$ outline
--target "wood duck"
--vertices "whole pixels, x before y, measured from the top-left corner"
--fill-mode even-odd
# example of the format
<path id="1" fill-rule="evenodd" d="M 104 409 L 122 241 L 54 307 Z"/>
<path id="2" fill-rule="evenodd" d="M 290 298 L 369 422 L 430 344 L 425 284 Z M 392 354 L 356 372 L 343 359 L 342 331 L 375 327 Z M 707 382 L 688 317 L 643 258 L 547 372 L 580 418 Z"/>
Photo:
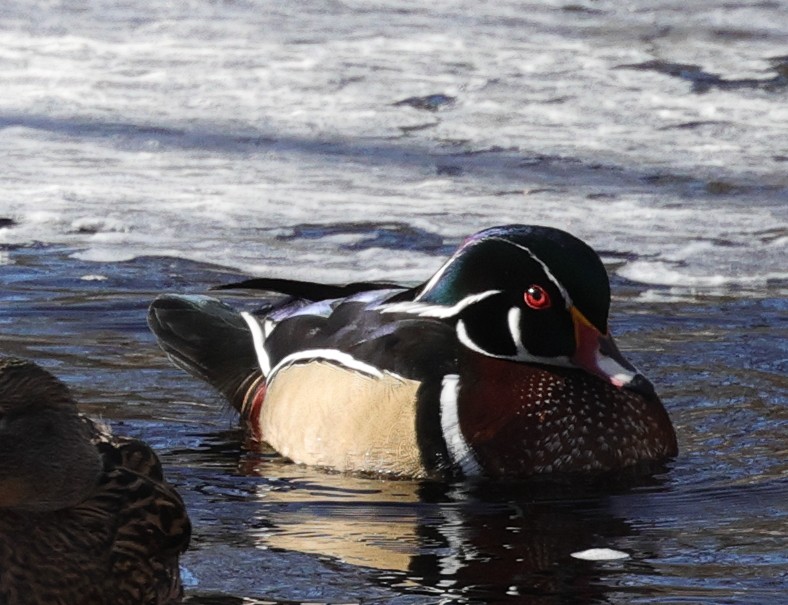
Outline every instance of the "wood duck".
<path id="1" fill-rule="evenodd" d="M 148 323 L 172 362 L 217 387 L 263 440 L 292 461 L 343 471 L 376 473 L 405 477 L 489 477 L 520 478 L 547 473 L 610 471 L 668 458 L 678 453 L 672 424 L 651 383 L 622 356 L 607 329 L 611 287 L 601 259 L 588 245 L 566 232 L 543 226 L 508 225 L 487 229 L 469 237 L 427 282 L 412 288 L 380 283 L 356 283 L 340 286 L 275 279 L 255 279 L 222 287 L 257 289 L 289 295 L 255 312 L 239 312 L 214 298 L 200 295 L 162 295 L 151 304 Z"/>
<path id="2" fill-rule="evenodd" d="M 182 594 L 178 558 L 190 542 L 190 523 L 181 498 L 163 478 L 161 466 L 154 452 L 141 441 L 111 435 L 106 428 L 79 414 L 75 402 L 65 384 L 32 362 L 13 358 L 1 358 L 0 363 L 0 603 L 7 605 L 42 603 L 57 605 L 142 605 L 180 603 Z"/>

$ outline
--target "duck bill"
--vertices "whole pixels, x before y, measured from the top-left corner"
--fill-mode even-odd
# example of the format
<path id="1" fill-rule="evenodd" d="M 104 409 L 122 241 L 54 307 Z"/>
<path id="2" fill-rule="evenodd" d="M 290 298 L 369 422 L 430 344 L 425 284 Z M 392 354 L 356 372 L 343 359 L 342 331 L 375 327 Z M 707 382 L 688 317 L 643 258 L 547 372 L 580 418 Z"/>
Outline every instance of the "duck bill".
<path id="1" fill-rule="evenodd" d="M 570 359 L 571 363 L 617 387 L 630 389 L 645 395 L 654 395 L 653 385 L 628 362 L 621 353 L 612 337 L 608 334 L 602 334 L 576 307 L 571 307 L 570 311 L 574 325 L 576 347 L 574 355 Z"/>

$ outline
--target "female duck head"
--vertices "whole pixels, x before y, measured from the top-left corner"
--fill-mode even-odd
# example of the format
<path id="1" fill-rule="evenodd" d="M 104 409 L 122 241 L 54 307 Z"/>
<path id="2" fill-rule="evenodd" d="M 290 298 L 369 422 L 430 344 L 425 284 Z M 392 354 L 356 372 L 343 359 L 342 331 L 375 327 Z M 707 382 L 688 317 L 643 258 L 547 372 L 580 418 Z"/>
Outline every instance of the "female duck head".
<path id="1" fill-rule="evenodd" d="M 56 378 L 32 362 L 11 358 L 0 359 L 0 507 L 40 511 L 55 510 L 71 506 L 85 499 L 94 487 L 102 467 L 100 454 L 91 441 L 92 425 L 78 415 L 76 405 L 66 386 Z"/>

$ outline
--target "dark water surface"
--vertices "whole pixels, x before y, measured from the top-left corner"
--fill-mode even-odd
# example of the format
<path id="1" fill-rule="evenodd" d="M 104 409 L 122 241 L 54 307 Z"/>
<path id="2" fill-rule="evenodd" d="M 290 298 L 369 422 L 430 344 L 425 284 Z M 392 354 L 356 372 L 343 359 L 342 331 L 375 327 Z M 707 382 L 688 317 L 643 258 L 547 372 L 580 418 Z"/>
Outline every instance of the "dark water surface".
<path id="1" fill-rule="evenodd" d="M 0 267 L 0 339 L 3 353 L 32 358 L 65 380 L 75 391 L 86 413 L 105 418 L 117 431 L 147 440 L 161 455 L 168 476 L 184 496 L 194 523 L 194 543 L 182 562 L 189 603 L 568 603 L 776 603 L 788 600 L 788 359 L 787 301 L 782 298 L 698 298 L 664 303 L 639 301 L 640 287 L 620 280 L 614 282 L 613 330 L 629 356 L 656 384 L 675 423 L 681 450 L 680 457 L 654 476 L 586 485 L 524 483 L 506 486 L 373 480 L 326 473 L 287 463 L 270 452 L 249 451 L 235 417 L 208 387 L 169 365 L 145 325 L 146 306 L 161 291 L 197 291 L 238 278 L 238 273 L 176 259 L 148 258 L 113 264 L 87 263 L 69 256 L 74 251 L 50 246 L 6 247 Z M 570 555 L 596 546 L 628 553 L 628 559 L 592 563 Z"/>

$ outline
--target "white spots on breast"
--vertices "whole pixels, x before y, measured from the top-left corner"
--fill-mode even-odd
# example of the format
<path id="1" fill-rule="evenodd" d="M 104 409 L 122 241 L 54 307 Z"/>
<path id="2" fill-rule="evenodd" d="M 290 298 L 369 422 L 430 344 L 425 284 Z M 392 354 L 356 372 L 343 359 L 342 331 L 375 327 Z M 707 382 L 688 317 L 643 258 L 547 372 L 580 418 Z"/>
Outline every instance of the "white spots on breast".
<path id="1" fill-rule="evenodd" d="M 653 459 L 661 449 L 658 426 L 649 412 L 648 403 L 636 394 L 604 384 L 597 378 L 582 374 L 545 372 L 534 373 L 530 379 L 518 383 L 518 390 L 514 395 L 522 404 L 522 416 L 529 439 L 522 444 L 526 450 L 522 457 L 532 460 L 535 472 L 543 472 L 606 469 L 630 465 L 644 459 Z"/>

